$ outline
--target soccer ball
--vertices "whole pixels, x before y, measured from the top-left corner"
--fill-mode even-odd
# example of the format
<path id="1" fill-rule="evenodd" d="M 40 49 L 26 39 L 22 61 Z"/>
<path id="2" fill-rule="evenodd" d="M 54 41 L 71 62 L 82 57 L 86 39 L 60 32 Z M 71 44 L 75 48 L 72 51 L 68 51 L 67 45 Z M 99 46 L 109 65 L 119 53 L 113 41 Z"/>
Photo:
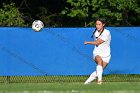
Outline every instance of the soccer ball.
<path id="1" fill-rule="evenodd" d="M 32 24 L 32 29 L 37 32 L 42 31 L 40 30 L 44 28 L 44 23 L 40 20 L 35 20 Z"/>

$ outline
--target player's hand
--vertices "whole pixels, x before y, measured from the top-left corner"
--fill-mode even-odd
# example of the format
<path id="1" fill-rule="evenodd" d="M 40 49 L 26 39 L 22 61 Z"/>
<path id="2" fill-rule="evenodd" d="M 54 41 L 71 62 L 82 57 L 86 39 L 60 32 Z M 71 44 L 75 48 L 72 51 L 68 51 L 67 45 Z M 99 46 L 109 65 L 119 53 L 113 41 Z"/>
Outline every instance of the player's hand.
<path id="1" fill-rule="evenodd" d="M 86 41 L 83 43 L 86 45 L 89 43 Z"/>

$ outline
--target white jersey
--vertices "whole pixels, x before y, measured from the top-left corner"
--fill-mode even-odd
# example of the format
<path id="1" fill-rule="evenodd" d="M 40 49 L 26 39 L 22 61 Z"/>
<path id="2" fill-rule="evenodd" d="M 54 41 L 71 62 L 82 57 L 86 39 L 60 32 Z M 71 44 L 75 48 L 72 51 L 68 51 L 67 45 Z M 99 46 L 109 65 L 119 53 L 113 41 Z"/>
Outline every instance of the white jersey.
<path id="1" fill-rule="evenodd" d="M 93 51 L 94 57 L 96 55 L 100 55 L 101 57 L 105 57 L 110 56 L 110 48 L 111 36 L 110 31 L 106 29 L 105 28 L 101 35 L 100 34 L 98 31 L 95 32 L 94 37 L 98 37 L 98 38 L 94 38 L 97 40 L 99 38 L 103 40 L 105 41 L 101 44 L 97 46 L 95 44 L 95 47 Z M 99 35 L 100 35 L 101 36 L 99 36 Z"/>

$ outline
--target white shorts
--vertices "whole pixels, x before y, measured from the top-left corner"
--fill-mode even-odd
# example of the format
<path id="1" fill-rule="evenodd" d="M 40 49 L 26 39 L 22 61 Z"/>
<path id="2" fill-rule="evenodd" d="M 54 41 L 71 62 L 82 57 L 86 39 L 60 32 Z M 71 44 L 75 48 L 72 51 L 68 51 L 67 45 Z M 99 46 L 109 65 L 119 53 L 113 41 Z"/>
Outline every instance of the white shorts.
<path id="1" fill-rule="evenodd" d="M 111 55 L 104 57 L 103 57 L 99 55 L 102 59 L 104 62 L 109 63 L 111 58 Z M 95 56 L 98 56 L 96 55 L 93 56 L 93 57 L 95 61 Z"/>

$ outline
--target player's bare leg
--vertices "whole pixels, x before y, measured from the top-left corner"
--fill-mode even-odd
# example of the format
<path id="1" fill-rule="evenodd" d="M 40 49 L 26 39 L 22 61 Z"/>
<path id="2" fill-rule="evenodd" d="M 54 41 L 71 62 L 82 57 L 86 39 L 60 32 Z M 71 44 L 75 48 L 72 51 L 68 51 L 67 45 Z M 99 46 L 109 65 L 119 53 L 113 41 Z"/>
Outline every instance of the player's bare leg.
<path id="1" fill-rule="evenodd" d="M 92 82 L 92 81 L 96 79 L 97 76 L 98 76 L 98 84 L 102 84 L 102 77 L 103 69 L 107 66 L 107 62 L 102 61 L 101 57 L 97 55 L 95 58 L 95 61 L 97 64 L 96 72 L 95 70 L 85 82 L 84 84 L 88 84 Z M 98 73 L 99 75 L 97 75 L 97 71 L 98 71 Z"/>
<path id="2" fill-rule="evenodd" d="M 107 62 L 103 61 L 103 69 L 105 69 L 108 64 Z"/>
<path id="3" fill-rule="evenodd" d="M 98 55 L 95 57 L 95 60 L 97 63 L 96 71 L 97 73 L 98 80 L 97 84 L 102 84 L 102 79 L 103 67 L 103 62 L 102 58 Z"/>
<path id="4" fill-rule="evenodd" d="M 97 76 L 98 76 L 98 80 L 97 84 L 102 84 L 102 77 L 103 69 L 105 69 L 105 67 L 106 67 L 108 63 L 104 61 L 103 61 L 101 57 L 97 55 L 95 58 L 96 63 L 98 64 L 96 68 Z"/>

